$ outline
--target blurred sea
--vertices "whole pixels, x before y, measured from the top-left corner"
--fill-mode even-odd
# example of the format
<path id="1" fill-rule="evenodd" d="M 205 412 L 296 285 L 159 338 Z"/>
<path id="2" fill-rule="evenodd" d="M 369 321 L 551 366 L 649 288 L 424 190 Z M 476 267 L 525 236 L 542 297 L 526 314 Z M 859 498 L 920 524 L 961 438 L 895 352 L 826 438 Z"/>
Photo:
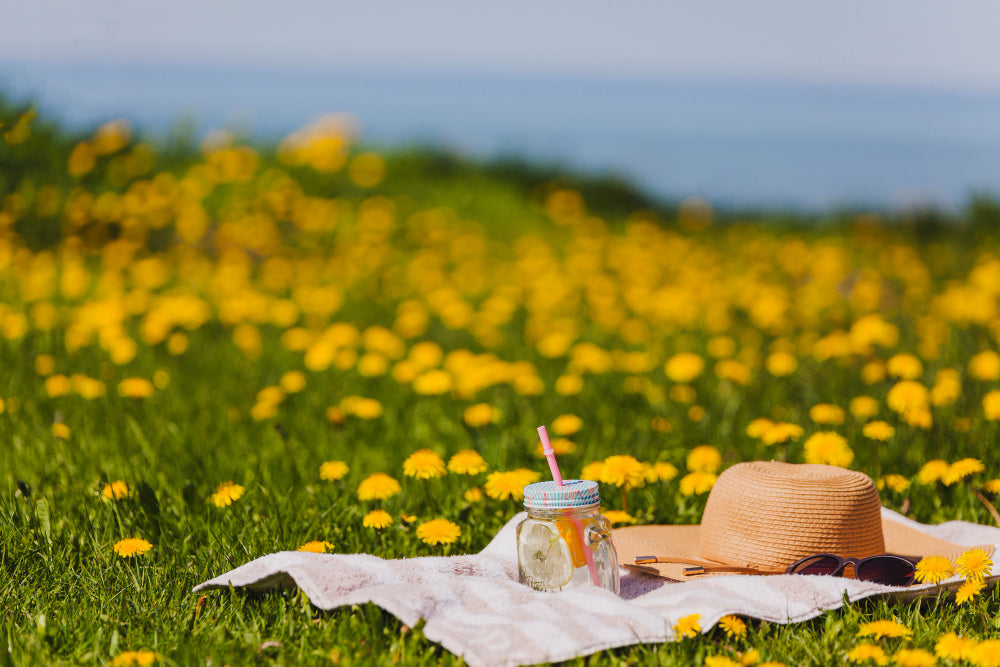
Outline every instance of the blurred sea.
<path id="1" fill-rule="evenodd" d="M 96 63 L 62 64 L 0 61 L 0 91 L 17 99 L 37 99 L 42 109 L 74 128 L 87 128 L 111 118 L 126 117 L 143 132 L 162 137 L 183 118 L 194 123 L 199 133 L 232 126 L 262 140 L 281 137 L 324 112 L 348 111 L 359 119 L 364 142 L 377 147 L 417 144 L 440 146 L 474 157 L 515 156 L 589 172 L 619 174 L 663 198 L 699 196 L 726 207 L 776 207 L 811 210 L 851 206 L 895 209 L 922 206 L 960 208 L 977 192 L 1000 197 L 1000 93 L 908 88 L 630 77 L 307 68 Z"/>

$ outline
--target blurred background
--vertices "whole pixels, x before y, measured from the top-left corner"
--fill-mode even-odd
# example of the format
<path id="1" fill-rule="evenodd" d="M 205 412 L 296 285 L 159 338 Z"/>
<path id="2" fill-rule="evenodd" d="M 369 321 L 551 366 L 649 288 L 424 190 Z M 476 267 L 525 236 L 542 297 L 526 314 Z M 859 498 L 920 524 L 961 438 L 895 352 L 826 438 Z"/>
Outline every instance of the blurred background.
<path id="1" fill-rule="evenodd" d="M 778 0 L 751 3 L 558 0 L 487 3 L 441 0 L 408 3 L 244 0 L 240 4 L 186 0 L 164 3 L 114 0 L 36 1 L 8 6 L 0 23 L 0 94 L 17 101 L 34 100 L 45 115 L 82 132 L 123 116 L 143 135 L 164 140 L 185 133 L 200 137 L 223 127 L 259 141 L 274 141 L 328 111 L 353 114 L 365 144 L 378 148 L 425 146 L 476 158 L 516 157 L 586 173 L 619 175 L 665 201 L 698 196 L 719 207 L 813 211 L 849 208 L 959 210 L 974 196 L 1000 194 L 1000 59 L 995 37 L 1000 5 L 986 0 L 943 3 L 926 0 L 820 3 Z"/>

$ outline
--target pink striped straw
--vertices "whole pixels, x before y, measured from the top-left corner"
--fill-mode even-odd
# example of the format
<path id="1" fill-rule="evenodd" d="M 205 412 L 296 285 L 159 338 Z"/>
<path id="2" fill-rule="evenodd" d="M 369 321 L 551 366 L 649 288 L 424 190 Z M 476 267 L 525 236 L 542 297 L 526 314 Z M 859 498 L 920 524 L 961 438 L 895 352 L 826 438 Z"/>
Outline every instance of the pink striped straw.
<path id="1" fill-rule="evenodd" d="M 554 451 L 552 447 L 544 425 L 537 428 L 543 447 L 543 453 L 547 460 L 553 479 L 558 486 L 563 486 L 563 480 L 556 460 Z"/>

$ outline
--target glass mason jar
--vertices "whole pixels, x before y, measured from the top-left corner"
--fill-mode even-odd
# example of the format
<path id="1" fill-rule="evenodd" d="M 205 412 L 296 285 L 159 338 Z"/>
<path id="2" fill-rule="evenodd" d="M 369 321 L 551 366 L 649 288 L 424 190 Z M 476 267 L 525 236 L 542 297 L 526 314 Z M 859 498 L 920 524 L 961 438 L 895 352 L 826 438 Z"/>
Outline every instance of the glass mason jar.
<path id="1" fill-rule="evenodd" d="M 619 567 L 611 536 L 611 524 L 599 511 L 599 494 L 596 482 L 585 480 L 565 480 L 562 487 L 551 481 L 526 485 L 524 492 L 524 505 L 528 515 L 516 528 L 520 582 L 542 591 L 557 591 L 575 587 L 595 585 L 617 594 L 620 592 Z"/>

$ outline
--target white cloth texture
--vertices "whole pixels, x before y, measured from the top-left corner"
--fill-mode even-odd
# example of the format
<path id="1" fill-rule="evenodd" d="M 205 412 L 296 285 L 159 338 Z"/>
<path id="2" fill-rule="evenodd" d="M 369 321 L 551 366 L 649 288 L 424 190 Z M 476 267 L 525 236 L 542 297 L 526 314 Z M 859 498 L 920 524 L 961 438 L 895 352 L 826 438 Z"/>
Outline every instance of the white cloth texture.
<path id="1" fill-rule="evenodd" d="M 697 613 L 702 632 L 707 632 L 723 616 L 732 614 L 784 624 L 804 621 L 850 601 L 884 594 L 907 598 L 935 592 L 935 584 L 899 588 L 838 577 L 791 575 L 755 576 L 716 576 L 680 583 L 622 570 L 621 596 L 591 586 L 553 593 L 538 592 L 518 582 L 515 527 L 525 514 L 514 516 L 479 554 L 442 557 L 425 557 L 388 560 L 365 554 L 321 554 L 301 552 L 281 552 L 264 556 L 197 586 L 194 591 L 235 587 L 259 590 L 298 586 L 316 607 L 326 609 L 371 602 L 412 626 L 425 619 L 424 636 L 465 659 L 472 667 L 507 666 L 560 661 L 616 647 L 674 640 L 677 619 Z M 961 546 L 1000 545 L 1000 529 L 958 520 L 931 526 L 912 521 L 884 507 L 883 517 L 904 523 Z M 995 565 L 990 580 L 995 582 L 1000 573 L 1000 558 Z M 951 588 L 962 581 L 956 577 L 945 584 Z"/>

